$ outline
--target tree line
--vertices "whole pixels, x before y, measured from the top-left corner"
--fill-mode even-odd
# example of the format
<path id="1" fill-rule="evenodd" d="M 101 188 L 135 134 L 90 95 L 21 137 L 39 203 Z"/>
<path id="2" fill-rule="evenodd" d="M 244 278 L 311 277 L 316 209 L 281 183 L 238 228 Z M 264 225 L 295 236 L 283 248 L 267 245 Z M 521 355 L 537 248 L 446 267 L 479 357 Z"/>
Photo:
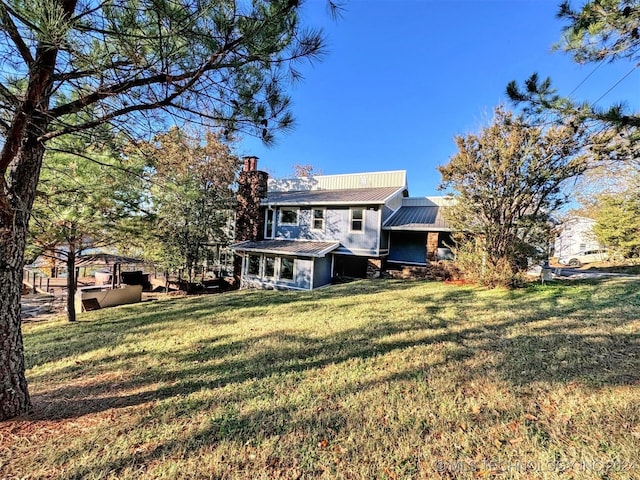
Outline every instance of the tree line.
<path id="1" fill-rule="evenodd" d="M 212 241 L 226 247 L 230 240 L 229 222 L 234 208 L 234 187 L 239 161 L 229 145 L 213 132 L 191 135 L 174 126 L 167 132 L 159 134 L 150 141 L 126 142 L 116 148 L 96 150 L 95 146 L 79 143 L 60 150 L 54 142 L 45 155 L 30 221 L 26 262 L 40 257 L 65 265 L 67 274 L 67 317 L 70 322 L 76 319 L 73 293 L 77 282 L 75 265 L 79 256 L 88 251 L 109 248 L 143 259 L 166 272 L 178 269 L 185 270 L 191 282 L 195 270 L 206 257 L 207 247 Z"/>
<path id="2" fill-rule="evenodd" d="M 0 9 L 0 129 L 3 140 L 0 155 L 0 421 L 29 412 L 31 405 L 25 374 L 20 312 L 21 283 L 28 227 L 47 148 L 55 141 L 65 142 L 78 137 L 86 145 L 110 144 L 122 137 L 131 139 L 148 138 L 150 134 L 167 131 L 169 126 L 189 123 L 216 128 L 224 136 L 239 131 L 250 132 L 270 144 L 277 132 L 291 127 L 293 120 L 287 86 L 300 77 L 296 69 L 298 62 L 316 59 L 324 47 L 322 31 L 307 27 L 300 16 L 301 2 L 286 0 L 224 1 L 190 0 L 103 0 L 1 0 Z"/>

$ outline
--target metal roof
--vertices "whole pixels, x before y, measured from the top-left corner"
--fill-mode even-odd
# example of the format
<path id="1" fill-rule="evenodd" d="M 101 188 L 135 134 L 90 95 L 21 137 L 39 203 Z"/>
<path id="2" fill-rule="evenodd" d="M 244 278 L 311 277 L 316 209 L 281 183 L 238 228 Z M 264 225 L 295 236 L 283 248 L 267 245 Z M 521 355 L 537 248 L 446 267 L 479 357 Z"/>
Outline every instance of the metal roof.
<path id="1" fill-rule="evenodd" d="M 401 206 L 385 223 L 382 229 L 389 230 L 429 231 L 452 231 L 452 229 L 447 223 L 443 216 L 443 207 L 439 206 Z"/>
<path id="2" fill-rule="evenodd" d="M 247 241 L 238 243 L 231 245 L 232 250 L 240 251 L 262 253 L 269 253 L 279 255 L 306 256 L 307 257 L 323 257 L 340 246 L 339 242 L 326 242 L 312 241 L 290 240 L 264 240 L 262 241 Z"/>
<path id="3" fill-rule="evenodd" d="M 403 170 L 393 171 L 369 172 L 332 175 L 313 175 L 309 177 L 303 177 L 284 179 L 269 179 L 269 191 L 278 191 L 283 192 L 287 191 L 310 190 L 342 190 L 358 188 L 403 187 L 407 187 L 406 172 Z"/>
<path id="4" fill-rule="evenodd" d="M 262 205 L 289 205 L 293 206 L 306 205 L 333 205 L 384 204 L 386 200 L 398 193 L 403 191 L 406 187 L 378 187 L 374 188 L 364 188 L 332 190 L 314 190 L 282 192 L 269 192 L 267 198 L 262 201 Z"/>
<path id="5" fill-rule="evenodd" d="M 402 206 L 446 206 L 456 205 L 457 199 L 450 195 L 445 196 L 437 196 L 417 197 L 413 197 L 403 198 Z"/>
<path id="6" fill-rule="evenodd" d="M 140 264 L 145 262 L 141 259 L 118 255 L 103 253 L 98 253 L 96 254 L 85 255 L 78 257 L 75 263 L 75 267 L 81 267 L 93 265 L 103 265 L 110 266 L 116 264 Z"/>

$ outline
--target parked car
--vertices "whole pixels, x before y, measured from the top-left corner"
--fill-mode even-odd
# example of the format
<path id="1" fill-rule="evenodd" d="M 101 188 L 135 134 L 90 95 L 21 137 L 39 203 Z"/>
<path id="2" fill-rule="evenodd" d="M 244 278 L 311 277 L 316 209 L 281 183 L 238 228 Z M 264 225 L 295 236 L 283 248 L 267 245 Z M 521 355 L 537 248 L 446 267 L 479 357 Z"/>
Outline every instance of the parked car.
<path id="1" fill-rule="evenodd" d="M 576 254 L 562 257 L 558 259 L 558 262 L 563 265 L 567 265 L 573 267 L 580 267 L 581 265 L 596 262 L 608 260 L 609 256 L 607 250 L 603 249 L 593 250 L 582 251 Z"/>

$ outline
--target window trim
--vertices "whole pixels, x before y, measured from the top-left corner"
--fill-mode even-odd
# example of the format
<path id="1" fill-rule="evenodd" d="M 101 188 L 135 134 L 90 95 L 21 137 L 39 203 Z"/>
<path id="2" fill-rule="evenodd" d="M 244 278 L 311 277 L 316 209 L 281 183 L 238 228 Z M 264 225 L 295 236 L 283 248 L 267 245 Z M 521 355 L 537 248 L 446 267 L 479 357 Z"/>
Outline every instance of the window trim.
<path id="1" fill-rule="evenodd" d="M 262 273 L 261 278 L 266 279 L 275 279 L 276 275 L 276 264 L 277 256 L 270 254 L 263 254 L 261 260 L 262 267 L 261 270 Z M 267 275 L 267 262 L 269 258 L 273 258 L 273 271 L 272 275 Z"/>
<path id="2" fill-rule="evenodd" d="M 365 232 L 365 223 L 366 209 L 363 207 L 350 207 L 349 233 L 364 234 Z M 353 228 L 353 221 L 354 223 L 353 212 L 359 209 L 362 213 L 362 218 L 355 221 L 361 221 L 361 229 L 358 230 Z"/>
<path id="3" fill-rule="evenodd" d="M 313 208 L 311 211 L 311 230 L 320 231 L 325 231 L 326 221 L 326 209 L 324 208 Z M 315 214 L 316 211 L 322 212 L 322 216 L 320 218 L 316 219 Z M 319 229 L 315 225 L 316 220 L 320 220 L 322 225 Z"/>
<path id="4" fill-rule="evenodd" d="M 271 208 L 267 208 L 265 211 L 264 235 L 264 239 L 272 239 L 275 237 L 276 221 L 276 214 L 275 210 Z M 271 235 L 268 235 L 268 229 L 269 217 L 271 214 Z"/>
<path id="5" fill-rule="evenodd" d="M 277 280 L 285 282 L 295 282 L 296 272 L 296 258 L 288 256 L 278 256 L 277 276 Z M 288 259 L 292 261 L 292 267 L 291 272 L 292 270 L 291 278 L 286 278 L 282 277 L 282 259 Z"/>
<path id="6" fill-rule="evenodd" d="M 298 226 L 300 218 L 300 209 L 296 207 L 280 207 L 278 210 L 279 215 L 278 216 L 278 222 L 280 226 Z M 283 211 L 291 211 L 295 212 L 296 219 L 295 223 L 291 222 L 285 222 L 283 219 Z"/>
<path id="7" fill-rule="evenodd" d="M 251 254 L 251 253 L 247 255 L 246 267 L 245 271 L 247 276 L 253 277 L 256 278 L 261 278 L 262 276 L 262 263 L 263 263 L 262 259 L 263 255 L 257 254 Z M 250 271 L 251 259 L 253 257 L 257 257 L 258 259 L 258 272 L 256 273 L 251 273 Z"/>

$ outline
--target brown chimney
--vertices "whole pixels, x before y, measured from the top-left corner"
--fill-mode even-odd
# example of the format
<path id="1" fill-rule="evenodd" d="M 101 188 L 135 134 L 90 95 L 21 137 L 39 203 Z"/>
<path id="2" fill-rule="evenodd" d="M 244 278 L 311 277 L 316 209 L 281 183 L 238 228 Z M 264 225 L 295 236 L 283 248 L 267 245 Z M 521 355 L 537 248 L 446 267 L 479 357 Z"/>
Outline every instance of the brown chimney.
<path id="1" fill-rule="evenodd" d="M 268 173 L 257 170 L 257 165 L 258 157 L 252 156 L 247 156 L 243 158 L 243 166 L 238 179 L 235 238 L 236 241 L 255 241 L 264 239 L 264 210 L 260 204 L 261 200 L 267 197 L 267 191 Z M 234 276 L 239 279 L 241 264 L 241 258 L 236 256 L 234 263 Z"/>
<path id="2" fill-rule="evenodd" d="M 258 157 L 254 156 L 247 156 L 243 157 L 243 166 L 242 171 L 245 172 L 253 171 L 257 171 L 257 167 Z"/>

